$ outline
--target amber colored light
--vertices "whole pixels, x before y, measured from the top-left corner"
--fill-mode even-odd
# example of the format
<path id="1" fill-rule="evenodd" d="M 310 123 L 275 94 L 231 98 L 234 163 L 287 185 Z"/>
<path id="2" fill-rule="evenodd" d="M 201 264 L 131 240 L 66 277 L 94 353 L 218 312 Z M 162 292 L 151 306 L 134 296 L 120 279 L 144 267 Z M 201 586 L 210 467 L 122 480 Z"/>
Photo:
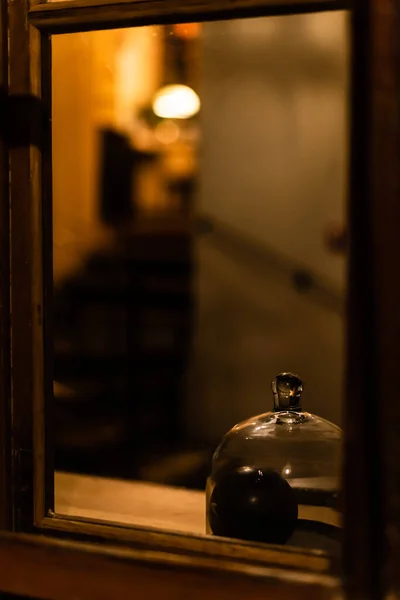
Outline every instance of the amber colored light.
<path id="1" fill-rule="evenodd" d="M 193 39 L 199 36 L 201 31 L 201 25 L 198 23 L 185 23 L 183 24 L 177 24 L 173 26 L 173 31 L 176 36 L 185 39 Z"/>
<path id="2" fill-rule="evenodd" d="M 153 101 L 153 110 L 156 115 L 162 118 L 173 119 L 187 119 L 197 114 L 200 108 L 200 99 L 194 90 L 188 86 L 177 84 L 166 86 L 160 89 L 156 94 Z"/>

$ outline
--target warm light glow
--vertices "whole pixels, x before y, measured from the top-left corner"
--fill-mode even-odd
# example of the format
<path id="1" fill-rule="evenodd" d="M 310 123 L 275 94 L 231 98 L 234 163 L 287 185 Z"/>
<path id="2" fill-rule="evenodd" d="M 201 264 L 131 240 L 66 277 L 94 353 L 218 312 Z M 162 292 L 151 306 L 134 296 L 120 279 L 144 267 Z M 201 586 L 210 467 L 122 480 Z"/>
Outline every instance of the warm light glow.
<path id="1" fill-rule="evenodd" d="M 185 23 L 173 25 L 173 31 L 176 36 L 185 39 L 193 39 L 199 36 L 201 29 L 201 25 L 198 23 Z"/>
<path id="2" fill-rule="evenodd" d="M 155 136 L 157 140 L 163 144 L 171 144 L 177 141 L 179 137 L 180 133 L 180 128 L 175 122 L 171 121 L 164 121 L 157 125 L 155 132 Z"/>
<path id="3" fill-rule="evenodd" d="M 200 100 L 197 94 L 190 87 L 182 85 L 171 85 L 161 88 L 156 94 L 153 103 L 153 110 L 156 115 L 162 118 L 179 119 L 187 119 L 197 114 L 200 108 Z"/>

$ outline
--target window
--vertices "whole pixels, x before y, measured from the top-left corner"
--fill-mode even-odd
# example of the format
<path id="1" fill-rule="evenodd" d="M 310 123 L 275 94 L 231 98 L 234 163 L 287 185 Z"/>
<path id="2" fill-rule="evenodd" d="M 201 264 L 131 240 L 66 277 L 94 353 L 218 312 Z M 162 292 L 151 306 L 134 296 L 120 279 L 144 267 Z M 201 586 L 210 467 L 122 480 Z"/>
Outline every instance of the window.
<path id="1" fill-rule="evenodd" d="M 53 285 L 53 224 L 57 223 L 58 154 L 54 154 L 57 119 L 57 97 L 62 107 L 62 78 L 57 85 L 53 69 L 53 100 L 51 96 L 50 38 L 58 34 L 80 36 L 82 31 L 139 26 L 155 26 L 249 17 L 287 18 L 277 14 L 344 7 L 334 2 L 309 4 L 254 2 L 236 3 L 234 11 L 229 3 L 207 4 L 165 2 L 161 7 L 151 2 L 139 4 L 130 3 L 72 1 L 63 3 L 35 4 L 27 14 L 31 24 L 28 36 L 25 29 L 25 7 L 11 4 L 8 11 L 10 68 L 8 86 L 13 127 L 6 148 L 9 152 L 11 208 L 11 307 L 12 419 L 4 394 L 3 411 L 11 424 L 4 429 L 10 440 L 4 456 L 6 465 L 13 450 L 8 489 L 13 491 L 4 506 L 10 506 L 9 519 L 15 529 L 26 531 L 66 532 L 71 536 L 95 537 L 178 552 L 192 552 L 203 558 L 217 556 L 221 560 L 235 552 L 242 564 L 252 560 L 267 566 L 273 564 L 289 566 L 298 572 L 307 565 L 313 575 L 329 572 L 333 562 L 324 556 L 315 556 L 303 550 L 287 551 L 193 536 L 189 536 L 85 520 L 83 514 L 68 518 L 54 514 L 53 446 L 54 422 L 53 385 L 53 344 L 55 333 Z M 347 363 L 345 517 L 344 565 L 347 570 L 348 584 L 358 591 L 372 590 L 378 594 L 381 586 L 381 570 L 371 567 L 382 564 L 383 527 L 396 531 L 396 511 L 392 503 L 395 492 L 394 483 L 379 486 L 385 454 L 379 423 L 381 416 L 388 422 L 395 420 L 395 408 L 389 400 L 395 395 L 396 345 L 393 329 L 397 290 L 393 286 L 390 268 L 394 264 L 395 236 L 392 221 L 397 209 L 394 196 L 397 173 L 389 157 L 395 156 L 395 131 L 390 125 L 396 121 L 395 86 L 389 88 L 389 78 L 376 81 L 381 94 L 373 95 L 368 86 L 365 41 L 357 19 L 364 9 L 355 7 L 352 32 L 354 54 L 351 141 L 349 303 L 347 330 Z M 148 319 L 156 324 L 153 334 L 146 328 L 147 344 L 166 343 L 168 336 L 160 335 L 166 322 L 154 321 L 154 313 Z M 380 59 L 388 68 L 378 73 L 394 73 L 394 57 L 387 51 Z M 89 314 L 94 331 L 99 332 L 96 320 L 105 321 L 100 310 L 90 309 Z M 389 17 L 377 12 L 374 27 L 379 32 L 386 18 L 389 29 L 393 25 Z M 392 474 L 396 472 L 395 452 L 391 451 L 385 466 Z M 395 449 L 396 432 L 388 425 L 388 439 Z M 141 182 L 156 182 L 149 166 Z M 110 341 L 96 339 L 95 348 L 109 348 Z M 120 315 L 116 315 L 115 327 L 111 328 L 111 334 L 118 334 Z M 7 349 L 8 329 L 5 321 L 4 345 Z M 297 282 L 308 285 L 304 272 Z M 380 414 L 375 414 L 376 398 L 379 398 Z M 390 49 L 391 37 L 385 36 L 384 44 Z M 53 137 L 51 141 L 51 114 L 54 118 Z M 77 102 L 77 118 L 83 103 Z M 53 60 L 57 51 L 57 40 L 53 48 Z M 8 277 L 5 272 L 3 286 L 5 290 Z M 66 253 L 66 264 L 74 258 Z M 88 316 L 82 322 L 89 328 Z M 366 111 L 364 100 L 371 100 Z"/>

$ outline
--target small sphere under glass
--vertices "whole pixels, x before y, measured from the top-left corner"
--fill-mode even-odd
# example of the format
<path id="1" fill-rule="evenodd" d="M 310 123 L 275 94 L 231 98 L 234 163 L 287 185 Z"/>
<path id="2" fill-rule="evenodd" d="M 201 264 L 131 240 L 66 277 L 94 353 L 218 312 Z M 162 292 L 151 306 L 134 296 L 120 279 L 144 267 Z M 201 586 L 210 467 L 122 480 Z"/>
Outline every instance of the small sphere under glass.
<path id="1" fill-rule="evenodd" d="M 215 535 L 268 543 L 281 544 L 286 543 L 294 531 L 298 515 L 298 508 L 294 492 L 286 480 L 277 473 L 271 470 L 262 470 L 252 467 L 240 467 L 222 475 L 211 494 L 208 519 L 211 529 Z"/>

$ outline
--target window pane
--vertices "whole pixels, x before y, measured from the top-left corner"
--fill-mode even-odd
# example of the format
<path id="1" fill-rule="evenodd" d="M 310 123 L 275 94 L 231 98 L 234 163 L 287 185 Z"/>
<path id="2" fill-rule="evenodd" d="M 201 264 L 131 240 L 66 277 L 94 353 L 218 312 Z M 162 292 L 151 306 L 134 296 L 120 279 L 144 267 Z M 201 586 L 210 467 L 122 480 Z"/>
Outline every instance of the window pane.
<path id="1" fill-rule="evenodd" d="M 305 15 L 115 30 L 53 36 L 54 369 L 57 511 L 202 533 L 205 529 L 204 491 L 214 451 L 224 433 L 239 421 L 273 409 L 270 381 L 281 371 L 296 371 L 305 383 L 303 409 L 341 426 L 345 276 L 348 56 L 345 11 Z M 289 543 L 337 551 L 337 533 L 328 535 L 314 524 L 339 525 L 340 511 L 323 498 L 311 509 L 299 500 L 299 525 Z M 280 473 L 296 491 L 299 479 L 314 486 L 316 476 L 331 481 L 331 472 L 317 469 L 322 460 L 316 449 L 299 476 L 289 475 L 297 459 L 295 446 L 289 448 Z"/>

